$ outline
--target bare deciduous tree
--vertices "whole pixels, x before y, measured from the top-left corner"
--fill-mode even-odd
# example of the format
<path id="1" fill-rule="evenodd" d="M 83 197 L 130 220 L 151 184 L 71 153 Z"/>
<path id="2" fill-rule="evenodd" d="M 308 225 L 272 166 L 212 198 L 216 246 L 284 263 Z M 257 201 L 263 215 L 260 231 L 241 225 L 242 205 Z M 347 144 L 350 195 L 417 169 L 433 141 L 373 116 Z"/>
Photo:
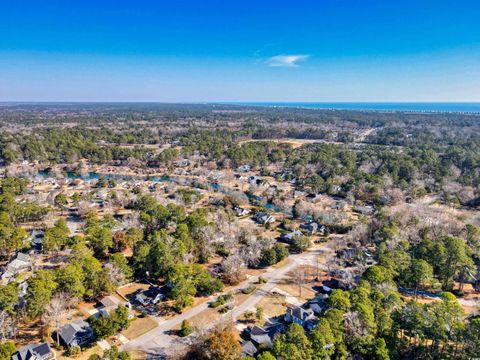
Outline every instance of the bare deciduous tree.
<path id="1" fill-rule="evenodd" d="M 72 305 L 72 302 L 77 300 L 71 298 L 71 296 L 65 293 L 61 292 L 56 294 L 53 298 L 50 303 L 46 305 L 44 314 L 42 318 L 43 321 L 46 326 L 53 326 L 55 330 L 56 334 L 56 340 L 58 345 L 60 345 L 59 330 L 62 320 L 66 315 L 69 309 Z"/>
<path id="2" fill-rule="evenodd" d="M 127 283 L 127 279 L 124 273 L 118 267 L 113 264 L 109 263 L 105 264 L 106 275 L 108 278 L 113 287 L 116 288 Z"/>
<path id="3" fill-rule="evenodd" d="M 368 335 L 368 330 L 364 322 L 360 313 L 355 311 L 356 312 L 349 312 L 344 315 L 345 332 L 345 336 L 349 339 L 360 338 L 364 336 Z"/>
<path id="4" fill-rule="evenodd" d="M 14 331 L 14 328 L 15 320 L 8 312 L 4 311 L 0 311 L 0 341 L 6 340 L 10 338 Z"/>
<path id="5" fill-rule="evenodd" d="M 223 276 L 226 281 L 231 284 L 236 284 L 243 280 L 244 276 L 243 270 L 244 264 L 241 257 L 238 255 L 230 255 L 224 260 L 222 264 Z"/>
<path id="6" fill-rule="evenodd" d="M 261 259 L 264 250 L 272 247 L 274 243 L 273 239 L 262 237 L 256 238 L 252 236 L 245 240 L 246 241 L 239 251 L 239 253 L 244 262 L 250 267 L 256 267 L 259 263 Z"/>
<path id="7" fill-rule="evenodd" d="M 292 279 L 294 282 L 298 287 L 299 293 L 299 297 L 303 296 L 302 295 L 302 289 L 304 282 L 305 284 L 306 278 L 305 269 L 299 267 L 295 269 L 292 274 Z"/>

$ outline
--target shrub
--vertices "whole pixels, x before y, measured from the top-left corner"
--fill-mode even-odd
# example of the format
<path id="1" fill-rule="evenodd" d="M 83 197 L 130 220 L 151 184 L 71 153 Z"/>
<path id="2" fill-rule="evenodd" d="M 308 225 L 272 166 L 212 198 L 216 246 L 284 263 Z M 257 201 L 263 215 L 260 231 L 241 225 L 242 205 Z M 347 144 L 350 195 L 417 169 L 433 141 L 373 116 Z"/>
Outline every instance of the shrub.
<path id="1" fill-rule="evenodd" d="M 293 253 L 299 253 L 303 252 L 308 249 L 311 245 L 310 239 L 308 237 L 304 236 L 294 236 L 292 240 L 292 242 L 290 246 L 290 251 Z"/>
<path id="2" fill-rule="evenodd" d="M 268 266 L 276 264 L 278 262 L 275 250 L 272 248 L 267 248 L 269 249 L 264 249 L 262 253 L 261 263 L 265 265 L 266 266 Z"/>
<path id="3" fill-rule="evenodd" d="M 215 308 L 228 302 L 232 300 L 233 299 L 233 295 L 231 294 L 225 294 L 217 297 L 217 298 L 214 302 L 210 303 L 210 307 L 213 308 Z"/>
<path id="4" fill-rule="evenodd" d="M 4 342 L 0 342 L 0 360 L 10 360 L 11 356 L 17 351 L 15 346 L 13 342 L 11 341 L 2 341 Z"/>
<path id="5" fill-rule="evenodd" d="M 71 357 L 75 357 L 79 355 L 81 352 L 81 348 L 77 345 L 72 345 L 74 346 L 70 346 L 67 351 L 67 356 Z"/>
<path id="6" fill-rule="evenodd" d="M 218 312 L 222 314 L 226 313 L 234 308 L 233 307 L 230 303 L 229 305 L 227 305 L 219 309 Z"/>
<path id="7" fill-rule="evenodd" d="M 183 320 L 181 326 L 181 328 L 178 334 L 180 337 L 184 337 L 190 335 L 192 332 L 191 326 L 190 325 L 188 321 L 189 320 Z"/>
<path id="8" fill-rule="evenodd" d="M 277 260 L 278 263 L 288 257 L 288 251 L 284 245 L 276 242 L 273 248 L 275 252 Z"/>
<path id="9" fill-rule="evenodd" d="M 268 282 L 268 281 L 267 279 L 260 276 L 258 279 L 258 284 L 264 284 Z"/>
<path id="10" fill-rule="evenodd" d="M 251 285 L 246 288 L 242 289 L 242 293 L 246 294 L 250 294 L 254 292 L 256 289 L 257 288 L 253 285 Z"/>

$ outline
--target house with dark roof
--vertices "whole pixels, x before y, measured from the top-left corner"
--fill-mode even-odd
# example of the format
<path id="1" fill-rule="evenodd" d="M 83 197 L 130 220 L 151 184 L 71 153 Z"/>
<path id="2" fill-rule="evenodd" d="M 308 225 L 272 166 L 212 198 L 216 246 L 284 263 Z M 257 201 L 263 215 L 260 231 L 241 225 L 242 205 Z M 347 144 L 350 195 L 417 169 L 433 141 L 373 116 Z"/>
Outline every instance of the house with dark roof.
<path id="1" fill-rule="evenodd" d="M 30 242 L 32 250 L 40 252 L 41 250 L 42 252 L 44 236 L 44 231 L 42 230 L 38 230 L 34 229 L 36 230 L 32 230 L 30 240 Z"/>
<path id="2" fill-rule="evenodd" d="M 271 223 L 275 222 L 275 218 L 273 216 L 263 212 L 258 212 L 260 213 L 256 213 L 253 217 L 253 220 L 262 225 L 267 223 Z"/>
<path id="3" fill-rule="evenodd" d="M 163 299 L 165 298 L 165 288 L 160 288 L 155 286 L 151 286 L 146 290 L 141 291 L 135 295 L 135 300 L 141 305 L 145 307 L 149 307 L 155 305 Z"/>
<path id="4" fill-rule="evenodd" d="M 319 315 L 323 312 L 323 308 L 321 304 L 317 302 L 313 302 L 309 304 L 310 310 L 311 308 L 314 313 L 314 314 Z"/>
<path id="5" fill-rule="evenodd" d="M 283 323 L 279 322 L 278 323 L 270 324 L 272 323 L 267 323 L 263 326 L 267 329 L 269 335 L 272 342 L 276 340 L 276 338 L 286 331 L 288 329 L 287 328 Z"/>
<path id="6" fill-rule="evenodd" d="M 292 242 L 294 237 L 297 236 L 301 236 L 303 235 L 301 231 L 297 230 L 294 230 L 294 231 L 287 233 L 283 233 L 280 235 L 280 239 L 285 242 L 290 243 Z"/>
<path id="7" fill-rule="evenodd" d="M 253 326 L 250 330 L 250 338 L 253 343 L 258 346 L 262 345 L 270 347 L 274 345 L 267 330 L 264 328 L 260 326 Z"/>
<path id="8" fill-rule="evenodd" d="M 308 202 L 315 203 L 319 202 L 321 198 L 321 195 L 313 193 L 310 193 L 305 196 L 305 197 Z"/>
<path id="9" fill-rule="evenodd" d="M 305 231 L 309 234 L 312 235 L 317 233 L 321 235 L 325 235 L 326 230 L 327 230 L 325 226 L 324 225 L 320 225 L 316 222 L 315 221 L 311 221 L 300 225 L 300 229 L 301 229 Z"/>
<path id="10" fill-rule="evenodd" d="M 62 344 L 68 347 L 75 346 L 83 346 L 89 343 L 94 340 L 94 332 L 89 323 L 83 320 L 77 320 L 61 327 L 58 332 L 60 340 Z M 56 334 L 52 336 L 55 338 Z"/>
<path id="11" fill-rule="evenodd" d="M 30 344 L 22 347 L 16 353 L 11 356 L 12 360 L 47 360 L 55 358 L 55 354 L 50 347 L 48 343 L 44 342 L 45 343 L 34 344 Z"/>

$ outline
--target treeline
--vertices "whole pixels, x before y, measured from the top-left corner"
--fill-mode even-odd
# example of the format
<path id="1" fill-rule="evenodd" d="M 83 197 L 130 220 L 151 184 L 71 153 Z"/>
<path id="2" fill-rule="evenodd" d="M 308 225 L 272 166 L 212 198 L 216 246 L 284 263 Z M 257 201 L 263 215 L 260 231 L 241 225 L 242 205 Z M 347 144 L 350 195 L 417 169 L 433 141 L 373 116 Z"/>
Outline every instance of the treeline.
<path id="1" fill-rule="evenodd" d="M 281 121 L 293 123 L 318 124 L 333 124 L 341 126 L 360 127 L 382 127 L 392 125 L 409 127 L 429 125 L 451 127 L 465 127 L 478 126 L 479 116 L 474 114 L 448 113 L 421 113 L 394 111 L 390 112 L 372 111 L 316 109 L 279 107 L 270 107 L 235 105 L 219 104 L 157 104 L 153 103 L 133 104 L 65 104 L 19 104 L 2 106 L 0 113 L 1 123 L 11 124 L 15 123 L 32 125 L 44 123 L 83 122 L 97 125 L 104 122 L 111 122 L 128 123 L 133 121 L 164 122 L 170 122 L 201 119 L 211 122 L 224 123 L 230 121 L 262 121 L 268 123 L 277 123 Z"/>
<path id="2" fill-rule="evenodd" d="M 3 136 L 0 140 L 0 157 L 7 164 L 22 160 L 37 161 L 48 163 L 71 163 L 84 158 L 96 163 L 107 163 L 113 160 L 125 160 L 131 157 L 142 160 L 147 160 L 151 155 L 152 151 L 140 148 L 124 148 L 116 146 L 105 146 L 104 142 L 108 143 L 147 144 L 155 141 L 154 135 L 149 130 L 131 131 L 120 133 L 107 129 L 91 129 L 84 127 L 76 128 L 63 128 L 35 129 L 29 134 L 11 134 Z"/>

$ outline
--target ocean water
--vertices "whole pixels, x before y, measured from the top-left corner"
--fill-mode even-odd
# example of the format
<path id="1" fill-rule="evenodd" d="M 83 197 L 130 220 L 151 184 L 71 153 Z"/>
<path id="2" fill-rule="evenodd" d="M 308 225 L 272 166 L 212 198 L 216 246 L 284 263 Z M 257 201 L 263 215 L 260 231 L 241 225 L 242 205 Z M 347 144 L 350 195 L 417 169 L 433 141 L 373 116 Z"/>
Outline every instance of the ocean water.
<path id="1" fill-rule="evenodd" d="M 412 112 L 432 112 L 436 113 L 441 112 L 472 113 L 480 113 L 480 103 L 463 103 L 449 102 L 451 103 L 429 102 L 400 102 L 396 103 L 384 102 L 366 102 L 362 103 L 358 102 L 321 102 L 317 103 L 309 102 L 242 102 L 240 103 L 233 103 L 239 105 L 257 106 L 278 107 L 305 108 L 316 109 L 358 110 L 383 111 L 394 112 L 392 111 Z"/>

